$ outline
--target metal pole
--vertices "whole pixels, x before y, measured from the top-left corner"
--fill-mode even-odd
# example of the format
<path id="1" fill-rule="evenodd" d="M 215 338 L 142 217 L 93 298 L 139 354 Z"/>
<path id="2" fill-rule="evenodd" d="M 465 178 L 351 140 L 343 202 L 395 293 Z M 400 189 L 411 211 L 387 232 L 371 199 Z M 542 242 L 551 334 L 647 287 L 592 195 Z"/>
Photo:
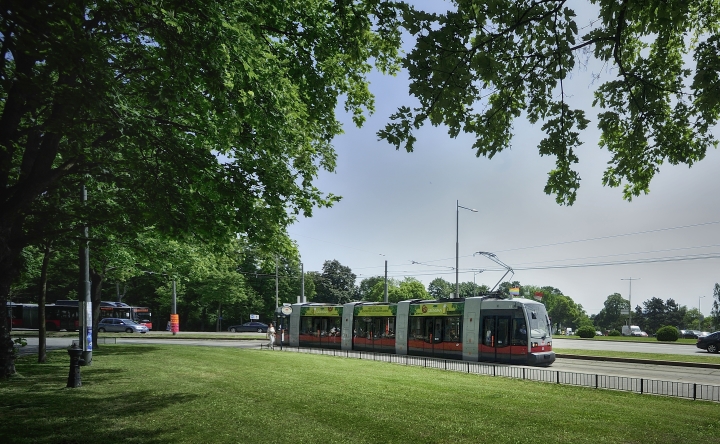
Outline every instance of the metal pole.
<path id="1" fill-rule="evenodd" d="M 632 313 L 631 293 L 632 285 L 632 281 L 634 280 L 638 280 L 641 278 L 633 278 L 632 277 L 625 279 L 620 279 L 623 280 L 628 280 L 629 282 L 629 304 L 630 308 L 629 311 L 628 326 L 632 325 L 631 319 Z"/>
<path id="2" fill-rule="evenodd" d="M 275 279 L 275 283 L 276 297 L 275 303 L 276 301 L 276 309 L 278 308 L 279 304 L 279 296 L 278 277 L 278 259 L 276 255 Z"/>
<path id="3" fill-rule="evenodd" d="M 465 207 L 459 205 L 459 200 L 456 200 L 456 268 L 455 266 L 456 272 L 456 279 L 455 298 L 459 298 L 459 237 L 459 207 L 473 212 L 477 212 L 477 210 Z"/>
<path id="4" fill-rule="evenodd" d="M 454 297 L 459 297 L 459 200 L 456 200 L 456 268 L 455 266 L 456 272 L 456 284 L 455 293 Z"/>
<path id="5" fill-rule="evenodd" d="M 384 302 L 388 303 L 388 291 L 387 272 L 387 260 L 385 260 L 385 273 L 384 292 Z"/>
<path id="6" fill-rule="evenodd" d="M 89 233 L 87 224 L 83 224 L 82 231 L 82 241 L 80 247 L 80 276 L 81 280 L 80 287 L 80 295 L 79 300 L 84 302 L 78 306 L 82 307 L 79 314 L 81 326 L 80 333 L 80 343 L 83 351 L 82 356 L 85 365 L 91 365 L 92 359 L 92 311 L 91 290 L 89 270 L 89 248 L 88 243 Z M 87 200 L 87 190 L 83 183 L 81 190 L 83 206 Z"/>
<path id="7" fill-rule="evenodd" d="M 176 282 L 174 278 L 172 281 L 172 299 L 171 314 L 173 315 L 177 315 L 176 300 Z M 173 328 L 172 330 L 172 334 L 175 335 L 177 334 L 176 330 L 178 329 Z"/>
<path id="8" fill-rule="evenodd" d="M 305 282 L 304 275 L 304 265 L 302 262 L 301 265 L 301 303 L 305 303 L 305 291 L 304 286 Z"/>

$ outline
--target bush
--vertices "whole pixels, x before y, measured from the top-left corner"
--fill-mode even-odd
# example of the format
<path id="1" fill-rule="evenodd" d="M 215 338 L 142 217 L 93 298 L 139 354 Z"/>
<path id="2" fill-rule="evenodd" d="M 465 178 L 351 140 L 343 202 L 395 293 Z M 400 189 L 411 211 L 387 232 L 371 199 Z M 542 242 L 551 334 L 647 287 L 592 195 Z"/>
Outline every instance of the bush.
<path id="1" fill-rule="evenodd" d="M 678 329 L 672 326 L 664 326 L 659 329 L 656 333 L 657 341 L 677 341 L 679 337 L 679 333 Z"/>
<path id="2" fill-rule="evenodd" d="M 608 334 L 608 336 L 621 336 L 621 332 L 617 330 L 611 330 Z"/>
<path id="3" fill-rule="evenodd" d="M 592 326 L 583 326 L 579 328 L 578 328 L 576 333 L 579 337 L 584 338 L 594 338 L 595 336 L 595 328 Z"/>

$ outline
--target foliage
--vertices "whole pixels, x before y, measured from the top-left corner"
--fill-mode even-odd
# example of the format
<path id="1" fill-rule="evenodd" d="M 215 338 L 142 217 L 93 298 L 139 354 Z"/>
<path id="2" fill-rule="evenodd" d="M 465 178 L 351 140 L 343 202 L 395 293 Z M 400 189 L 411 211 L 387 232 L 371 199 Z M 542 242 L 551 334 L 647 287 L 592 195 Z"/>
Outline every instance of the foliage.
<path id="1" fill-rule="evenodd" d="M 594 320 L 594 324 L 603 330 L 610 329 L 615 329 L 620 330 L 627 315 L 622 315 L 620 311 L 630 309 L 629 301 L 625 299 L 618 293 L 613 294 L 608 296 L 604 304 L 604 308 L 598 313 Z"/>
<path id="2" fill-rule="evenodd" d="M 705 157 L 707 149 L 718 146 L 713 130 L 720 114 L 720 102 L 717 98 L 720 8 L 714 0 L 687 2 L 590 0 L 571 10 L 564 1 L 500 0 L 487 1 L 474 0 L 455 2 L 446 13 L 430 14 L 406 5 L 403 12 L 404 26 L 418 40 L 402 62 L 411 79 L 410 92 L 420 102 L 418 107 L 401 106 L 378 136 L 395 146 L 412 152 L 416 139 L 413 133 L 426 123 L 446 127 L 451 138 L 462 132 L 474 135 L 476 155 L 491 157 L 511 146 L 515 118 L 526 117 L 531 124 L 541 123 L 546 137 L 537 144 L 541 156 L 555 156 L 555 168 L 549 172 L 544 192 L 555 195 L 558 203 L 572 205 L 581 180 L 573 165 L 579 162 L 581 134 L 590 123 L 583 100 L 575 100 L 566 81 L 595 61 L 603 70 L 594 75 L 594 106 L 598 107 L 599 144 L 613 155 L 601 180 L 605 186 L 624 186 L 623 197 L 628 200 L 648 191 L 650 182 L 663 163 L 692 165 Z M 597 6 L 597 16 L 588 17 L 587 26 L 577 20 L 577 12 L 586 17 L 590 4 Z"/>
<path id="3" fill-rule="evenodd" d="M 621 336 L 621 332 L 618 330 L 614 329 L 610 331 L 609 330 L 608 336 Z"/>
<path id="4" fill-rule="evenodd" d="M 319 302 L 339 304 L 343 304 L 353 300 L 355 292 L 355 285 L 356 275 L 352 272 L 350 268 L 341 264 L 336 260 L 324 261 L 322 274 L 318 275 L 315 282 L 316 292 L 313 302 Z"/>
<path id="5" fill-rule="evenodd" d="M 454 291 L 453 285 L 449 282 L 442 278 L 434 278 L 428 285 L 428 293 L 433 299 L 437 299 L 448 298 Z"/>
<path id="6" fill-rule="evenodd" d="M 716 283 L 714 287 L 713 294 L 713 302 L 711 311 L 711 315 L 715 328 L 720 329 L 720 284 Z"/>
<path id="7" fill-rule="evenodd" d="M 357 287 L 355 296 L 355 300 L 362 301 L 367 301 L 374 300 L 375 296 L 371 296 L 371 292 L 377 283 L 384 282 L 385 277 L 381 276 L 373 276 L 368 278 L 363 279 Z"/>
<path id="8" fill-rule="evenodd" d="M 239 234 L 278 253 L 288 225 L 299 215 L 311 216 L 313 209 L 332 205 L 339 197 L 322 193 L 313 183 L 321 170 L 333 171 L 336 157 L 330 141 L 343 130 L 334 114 L 341 101 L 358 126 L 374 107 L 366 77 L 372 60 L 382 72 L 395 72 L 399 34 L 396 13 L 387 3 L 371 0 L 356 2 L 322 0 L 312 3 L 284 2 L 282 8 L 271 2 L 248 3 L 231 0 L 140 2 L 133 0 L 110 0 L 98 3 L 54 2 L 11 2 L 0 11 L 0 52 L 0 280 L 0 306 L 5 306 L 23 249 L 61 231 L 68 233 L 85 224 L 112 234 L 150 230 L 173 239 L 194 238 L 211 244 Z M 11 374 L 7 348 L 0 348 L 0 378 Z M 81 183 L 90 191 L 87 205 L 78 203 Z M 8 335 L 4 324 L 0 326 L 0 345 Z"/>
<path id="9" fill-rule="evenodd" d="M 671 297 L 665 302 L 658 298 L 654 297 L 643 303 L 642 317 L 634 317 L 633 322 L 640 326 L 644 330 L 651 334 L 655 333 L 659 328 L 665 325 L 677 326 L 681 324 L 687 310 L 686 306 L 679 306 Z"/>
<path id="10" fill-rule="evenodd" d="M 680 335 L 679 331 L 676 327 L 672 326 L 664 326 L 657 330 L 656 335 L 658 341 L 677 341 Z"/>
<path id="11" fill-rule="evenodd" d="M 582 326 L 577 329 L 576 332 L 577 335 L 582 338 L 594 338 L 596 334 L 595 332 L 595 328 L 592 326 Z"/>

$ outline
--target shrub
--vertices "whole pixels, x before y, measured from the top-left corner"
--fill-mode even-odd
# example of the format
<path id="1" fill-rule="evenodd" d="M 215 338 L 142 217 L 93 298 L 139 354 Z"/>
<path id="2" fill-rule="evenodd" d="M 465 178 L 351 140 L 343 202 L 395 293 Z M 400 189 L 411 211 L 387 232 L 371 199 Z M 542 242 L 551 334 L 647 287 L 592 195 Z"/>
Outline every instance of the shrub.
<path id="1" fill-rule="evenodd" d="M 617 330 L 611 330 L 608 334 L 608 336 L 621 336 L 621 332 Z"/>
<path id="2" fill-rule="evenodd" d="M 592 326 L 583 326 L 579 328 L 578 328 L 576 333 L 579 337 L 584 338 L 594 338 L 595 336 L 595 328 Z"/>
<path id="3" fill-rule="evenodd" d="M 679 337 L 679 333 L 678 329 L 672 326 L 664 326 L 659 329 L 656 333 L 657 341 L 677 341 Z"/>

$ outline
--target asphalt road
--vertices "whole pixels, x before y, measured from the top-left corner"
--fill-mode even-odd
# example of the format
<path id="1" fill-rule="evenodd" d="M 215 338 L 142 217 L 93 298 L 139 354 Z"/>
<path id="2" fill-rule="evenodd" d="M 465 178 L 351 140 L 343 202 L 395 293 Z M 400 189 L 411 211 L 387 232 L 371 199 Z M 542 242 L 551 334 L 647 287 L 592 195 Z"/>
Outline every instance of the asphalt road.
<path id="1" fill-rule="evenodd" d="M 556 352 L 561 353 L 563 349 L 598 350 L 607 350 L 629 352 L 652 353 L 690 355 L 701 353 L 707 354 L 707 352 L 698 348 L 693 344 L 683 344 L 652 342 L 601 341 L 597 340 L 562 339 L 557 337 L 553 337 L 553 348 Z"/>

